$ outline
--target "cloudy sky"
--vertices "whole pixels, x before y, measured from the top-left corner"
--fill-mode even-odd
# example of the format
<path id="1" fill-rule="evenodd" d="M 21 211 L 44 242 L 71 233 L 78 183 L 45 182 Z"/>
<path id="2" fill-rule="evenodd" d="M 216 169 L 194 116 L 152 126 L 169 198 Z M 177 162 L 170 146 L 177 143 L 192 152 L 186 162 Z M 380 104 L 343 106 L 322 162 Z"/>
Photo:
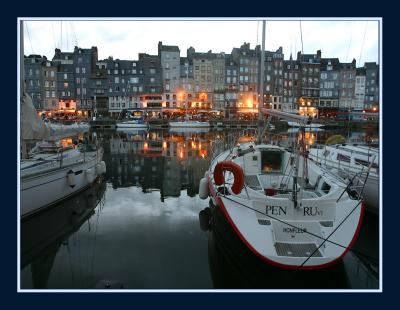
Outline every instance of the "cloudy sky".
<path id="1" fill-rule="evenodd" d="M 71 51 L 75 45 L 85 48 L 98 46 L 99 60 L 112 56 L 116 59 L 137 59 L 140 52 L 156 54 L 158 41 L 162 41 L 166 45 L 178 45 L 181 51 L 181 56 L 186 56 L 186 49 L 192 46 L 199 52 L 205 52 L 209 51 L 230 53 L 233 47 L 238 47 L 245 42 L 249 42 L 252 49 L 257 44 L 261 45 L 262 29 L 262 22 L 255 19 L 226 20 L 67 20 L 53 19 L 55 20 L 29 20 L 25 23 L 24 32 L 24 44 L 25 54 L 40 54 L 52 59 L 55 47 L 60 48 L 64 51 Z M 304 53 L 314 53 L 321 48 L 323 58 L 337 57 L 343 62 L 350 62 L 355 57 L 358 66 L 367 61 L 379 61 L 379 25 L 377 20 L 301 20 L 266 20 L 266 50 L 276 50 L 282 45 L 285 59 L 289 58 L 291 52 L 295 54 L 302 49 L 301 37 L 302 33 Z"/>

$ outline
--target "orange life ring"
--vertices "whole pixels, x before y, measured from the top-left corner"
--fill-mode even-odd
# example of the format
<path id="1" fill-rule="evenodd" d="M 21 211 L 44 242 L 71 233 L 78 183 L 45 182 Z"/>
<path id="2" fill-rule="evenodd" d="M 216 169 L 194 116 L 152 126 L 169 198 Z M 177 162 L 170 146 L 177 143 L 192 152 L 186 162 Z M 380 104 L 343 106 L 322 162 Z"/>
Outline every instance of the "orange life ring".
<path id="1" fill-rule="evenodd" d="M 232 192 L 236 194 L 239 194 L 244 186 L 244 176 L 242 168 L 237 164 L 231 161 L 223 161 L 218 163 L 215 167 L 214 172 L 214 180 L 216 185 L 220 185 L 224 184 L 225 180 L 223 172 L 225 171 L 229 171 L 233 173 L 234 177 L 234 182 L 232 187 L 231 188 Z"/>

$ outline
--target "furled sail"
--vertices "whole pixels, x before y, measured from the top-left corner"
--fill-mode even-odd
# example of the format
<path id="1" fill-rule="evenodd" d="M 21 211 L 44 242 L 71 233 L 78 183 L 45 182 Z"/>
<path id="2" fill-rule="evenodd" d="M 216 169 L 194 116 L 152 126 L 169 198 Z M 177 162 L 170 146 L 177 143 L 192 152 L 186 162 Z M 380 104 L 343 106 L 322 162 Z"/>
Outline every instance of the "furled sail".
<path id="1" fill-rule="evenodd" d="M 82 132 L 89 131 L 89 124 L 79 124 L 75 123 L 71 125 L 67 125 L 46 123 L 39 117 L 36 110 L 34 106 L 31 98 L 28 94 L 24 93 L 23 99 L 21 103 L 21 118 L 20 122 L 21 130 L 21 138 L 24 140 L 52 140 L 70 136 Z"/>
<path id="2" fill-rule="evenodd" d="M 31 98 L 25 91 L 23 97 L 21 101 L 21 117 L 20 121 L 21 131 L 21 138 L 25 140 L 39 140 L 43 139 L 45 140 L 51 138 L 51 133 L 50 126 L 43 122 L 43 121 L 38 115 Z"/>

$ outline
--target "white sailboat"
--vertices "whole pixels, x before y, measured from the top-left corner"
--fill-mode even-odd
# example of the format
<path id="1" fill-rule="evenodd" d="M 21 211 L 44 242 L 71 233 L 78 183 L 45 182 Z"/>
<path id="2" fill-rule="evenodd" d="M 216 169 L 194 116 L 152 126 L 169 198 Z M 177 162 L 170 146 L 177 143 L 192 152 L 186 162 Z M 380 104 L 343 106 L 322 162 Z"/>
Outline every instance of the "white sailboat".
<path id="1" fill-rule="evenodd" d="M 144 130 L 149 128 L 148 123 L 145 121 L 144 116 L 144 111 L 140 110 L 134 110 L 129 118 L 121 121 L 117 122 L 116 126 L 117 128 L 132 129 L 142 129 Z"/>
<path id="2" fill-rule="evenodd" d="M 76 134 L 81 131 L 78 125 L 65 125 L 56 127 L 44 122 L 38 115 L 28 94 L 21 87 L 20 124 L 21 160 L 19 165 L 20 173 L 20 217 L 26 217 L 36 213 L 88 187 L 100 175 L 106 172 L 106 165 L 102 160 L 103 150 L 99 147 L 88 144 L 79 145 L 75 148 L 71 147 L 66 148 L 56 143 L 58 139 Z M 44 141 L 50 142 L 41 142 L 37 144 L 33 152 L 27 153 L 27 142 Z M 21 44 L 21 78 L 23 81 L 23 44 Z M 23 21 L 20 28 L 23 29 Z M 21 42 L 23 32 L 21 30 Z"/>
<path id="3" fill-rule="evenodd" d="M 352 182 L 359 192 L 364 188 L 363 193 L 363 197 L 365 201 L 367 210 L 379 215 L 379 150 L 371 147 L 344 143 L 345 144 L 325 145 L 313 145 L 309 151 L 309 158 L 325 167 L 329 169 L 346 180 Z"/>
<path id="4" fill-rule="evenodd" d="M 302 127 L 305 125 L 298 122 L 292 121 L 291 121 L 287 121 L 288 125 L 291 127 Z M 325 126 L 322 124 L 315 123 L 311 123 L 307 125 L 306 128 L 320 128 Z"/>
<path id="5" fill-rule="evenodd" d="M 358 195 L 341 179 L 307 159 L 307 155 L 304 134 L 294 140 L 293 153 L 276 145 L 261 143 L 261 127 L 258 142 L 241 144 L 224 151 L 215 158 L 199 185 L 199 196 L 203 199 L 210 197 L 212 231 L 218 232 L 227 247 L 233 248 L 232 252 L 240 253 L 247 252 L 252 262 L 263 265 L 268 264 L 271 268 L 305 270 L 326 268 L 333 265 L 341 259 L 353 245 L 357 237 L 363 215 L 363 204 Z M 310 121 L 308 117 L 261 108 L 260 104 L 258 116 L 276 117 L 301 124 L 302 131 Z M 261 78 L 263 76 L 265 33 L 265 22 L 263 22 L 263 38 L 261 60 Z M 262 86 L 259 98 L 263 98 Z"/>
<path id="6" fill-rule="evenodd" d="M 187 129 L 194 128 L 192 129 L 199 128 L 210 128 L 210 123 L 207 121 L 202 121 L 194 120 L 190 119 L 188 115 L 187 114 L 183 120 L 175 121 L 170 121 L 169 124 L 170 128 L 176 129 L 177 128 L 189 128 Z"/>

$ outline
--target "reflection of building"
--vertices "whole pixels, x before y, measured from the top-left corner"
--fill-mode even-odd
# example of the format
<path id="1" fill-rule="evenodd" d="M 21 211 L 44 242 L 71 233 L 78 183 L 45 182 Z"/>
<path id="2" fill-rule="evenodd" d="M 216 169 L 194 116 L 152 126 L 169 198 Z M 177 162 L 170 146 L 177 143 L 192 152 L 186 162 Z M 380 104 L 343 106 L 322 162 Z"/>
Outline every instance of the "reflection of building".
<path id="1" fill-rule="evenodd" d="M 154 190 L 159 190 L 162 202 L 167 197 L 179 197 L 182 190 L 187 189 L 188 196 L 193 196 L 197 194 L 200 180 L 209 166 L 209 160 L 210 144 L 208 139 L 201 135 L 193 134 L 189 136 L 181 135 L 171 135 L 161 132 L 151 132 L 133 135 L 120 132 L 109 139 L 109 143 L 105 149 L 104 159 L 107 165 L 107 177 L 112 183 L 114 188 L 122 187 L 137 186 L 142 187 L 143 192 L 148 192 Z"/>

